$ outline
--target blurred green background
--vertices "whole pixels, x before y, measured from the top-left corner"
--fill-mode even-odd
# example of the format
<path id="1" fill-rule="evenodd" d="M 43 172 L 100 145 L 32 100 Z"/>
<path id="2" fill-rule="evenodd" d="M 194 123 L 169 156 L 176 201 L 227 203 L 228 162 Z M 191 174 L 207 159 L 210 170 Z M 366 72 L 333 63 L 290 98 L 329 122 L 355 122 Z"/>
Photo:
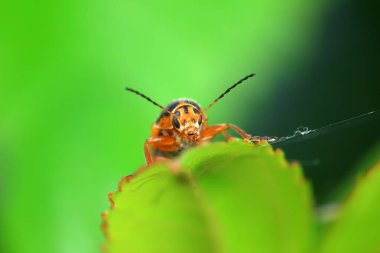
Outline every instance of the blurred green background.
<path id="1" fill-rule="evenodd" d="M 118 180 L 144 163 L 143 142 L 149 136 L 151 125 L 159 114 L 159 109 L 122 89 L 127 85 L 139 90 L 163 105 L 179 97 L 191 97 L 205 107 L 231 84 L 247 74 L 255 72 L 257 76 L 229 94 L 208 113 L 210 123 L 235 123 L 253 135 L 286 136 L 302 125 L 315 128 L 380 108 L 379 77 L 380 40 L 379 1 L 305 1 L 301 0 L 279 1 L 132 1 L 30 1 L 4 2 L 0 4 L 1 33 L 0 38 L 0 251 L 16 253 L 33 252 L 98 252 L 103 238 L 100 228 L 100 213 L 108 207 L 107 193 L 116 189 Z M 369 120 L 362 124 L 326 135 L 284 146 L 289 158 L 300 160 L 315 189 L 318 203 L 323 203 L 353 171 L 355 164 L 379 141 L 379 120 Z"/>

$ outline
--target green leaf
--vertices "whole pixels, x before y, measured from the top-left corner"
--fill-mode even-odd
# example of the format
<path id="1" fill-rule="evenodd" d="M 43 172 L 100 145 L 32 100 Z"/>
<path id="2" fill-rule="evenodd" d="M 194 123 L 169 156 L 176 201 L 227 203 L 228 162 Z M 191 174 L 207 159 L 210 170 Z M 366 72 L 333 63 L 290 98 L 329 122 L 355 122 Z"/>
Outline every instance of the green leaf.
<path id="1" fill-rule="evenodd" d="M 327 235 L 321 248 L 321 252 L 326 253 L 352 252 L 371 253 L 380 252 L 380 161 L 360 180 L 341 212 L 340 216 Z"/>
<path id="2" fill-rule="evenodd" d="M 298 164 L 288 165 L 281 151 L 273 151 L 271 146 L 267 145 L 256 146 L 240 142 L 231 143 L 215 143 L 192 149 L 186 153 L 179 160 L 150 167 L 127 183 L 122 184 L 121 190 L 112 196 L 113 206 L 105 216 L 107 241 L 105 245 L 107 250 L 112 253 L 127 252 L 250 252 L 309 252 L 313 245 L 313 224 L 311 196 L 309 186 L 304 179 Z"/>
<path id="3" fill-rule="evenodd" d="M 367 148 L 368 150 L 366 153 L 354 167 L 355 168 L 350 168 L 349 167 L 350 171 L 343 182 L 332 192 L 330 196 L 327 200 L 327 202 L 332 202 L 340 200 L 346 196 L 352 191 L 356 184 L 357 179 L 364 175 L 369 170 L 376 165 L 380 158 L 380 139 L 371 147 Z"/>

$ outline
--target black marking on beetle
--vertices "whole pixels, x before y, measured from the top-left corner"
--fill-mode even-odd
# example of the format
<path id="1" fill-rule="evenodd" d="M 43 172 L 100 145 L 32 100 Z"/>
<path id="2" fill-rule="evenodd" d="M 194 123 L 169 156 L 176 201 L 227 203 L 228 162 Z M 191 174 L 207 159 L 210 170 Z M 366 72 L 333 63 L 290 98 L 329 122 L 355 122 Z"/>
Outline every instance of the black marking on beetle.
<path id="1" fill-rule="evenodd" d="M 158 123 L 162 117 L 166 117 L 170 115 L 167 111 L 163 111 L 159 116 L 156 121 L 156 123 Z"/>
<path id="2" fill-rule="evenodd" d="M 200 116 L 198 122 L 199 125 L 203 124 L 202 123 L 202 116 Z"/>
<path id="3" fill-rule="evenodd" d="M 173 117 L 173 124 L 176 128 L 180 128 L 180 124 L 177 118 L 178 117 Z"/>
<path id="4" fill-rule="evenodd" d="M 193 111 L 195 114 L 199 114 L 199 111 L 195 108 L 193 106 Z"/>
<path id="5" fill-rule="evenodd" d="M 171 102 L 167 107 L 166 109 L 171 112 L 179 105 L 180 101 L 178 100 Z"/>
<path id="6" fill-rule="evenodd" d="M 182 107 L 186 115 L 187 113 L 188 115 L 188 106 L 184 106 Z"/>
<path id="7" fill-rule="evenodd" d="M 178 116 L 181 116 L 181 112 L 179 111 L 175 111 L 174 114 Z"/>
<path id="8" fill-rule="evenodd" d="M 195 107 L 199 110 L 200 110 L 200 107 L 197 102 L 194 101 L 189 99 L 184 99 L 183 101 L 194 106 Z"/>

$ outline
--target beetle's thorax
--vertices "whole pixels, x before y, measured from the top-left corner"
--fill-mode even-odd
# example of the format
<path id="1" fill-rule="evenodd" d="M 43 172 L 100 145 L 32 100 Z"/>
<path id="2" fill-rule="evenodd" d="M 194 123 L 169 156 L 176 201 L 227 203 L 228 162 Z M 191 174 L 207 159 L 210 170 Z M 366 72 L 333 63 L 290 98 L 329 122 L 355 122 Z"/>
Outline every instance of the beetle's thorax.
<path id="1" fill-rule="evenodd" d="M 201 131 L 203 130 L 202 121 L 202 117 L 198 109 L 194 106 L 190 104 L 184 104 L 180 105 L 173 110 L 173 126 L 180 144 L 185 146 L 189 146 L 193 145 L 197 143 L 200 137 Z"/>

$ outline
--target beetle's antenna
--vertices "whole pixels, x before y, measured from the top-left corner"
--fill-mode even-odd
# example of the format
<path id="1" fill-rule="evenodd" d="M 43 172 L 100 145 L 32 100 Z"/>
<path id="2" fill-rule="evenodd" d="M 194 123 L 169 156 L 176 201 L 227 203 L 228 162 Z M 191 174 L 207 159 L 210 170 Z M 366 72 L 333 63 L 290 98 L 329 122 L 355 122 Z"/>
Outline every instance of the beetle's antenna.
<path id="1" fill-rule="evenodd" d="M 143 94 L 131 88 L 127 87 L 125 87 L 126 90 L 136 94 L 144 98 L 150 102 L 163 110 L 167 111 L 167 109 L 157 103 L 150 98 Z M 172 113 L 170 112 L 169 112 L 170 114 Z"/>
<path id="2" fill-rule="evenodd" d="M 241 79 L 230 87 L 224 92 L 216 99 L 207 107 L 202 111 L 207 111 L 209 109 L 217 102 L 222 98 L 234 88 L 238 85 L 252 77 L 256 76 L 255 75 L 253 72 L 252 74 L 250 74 Z"/>

